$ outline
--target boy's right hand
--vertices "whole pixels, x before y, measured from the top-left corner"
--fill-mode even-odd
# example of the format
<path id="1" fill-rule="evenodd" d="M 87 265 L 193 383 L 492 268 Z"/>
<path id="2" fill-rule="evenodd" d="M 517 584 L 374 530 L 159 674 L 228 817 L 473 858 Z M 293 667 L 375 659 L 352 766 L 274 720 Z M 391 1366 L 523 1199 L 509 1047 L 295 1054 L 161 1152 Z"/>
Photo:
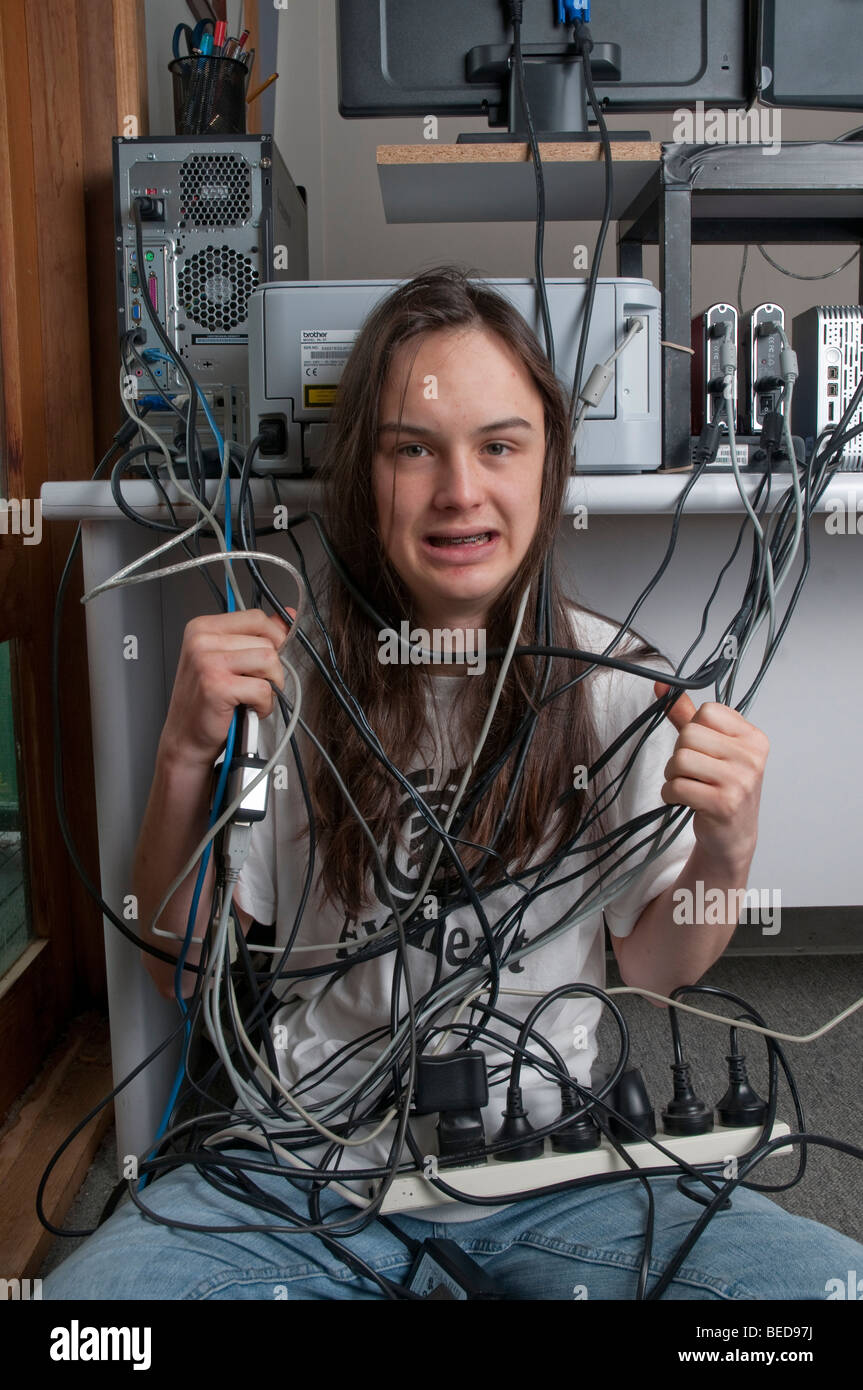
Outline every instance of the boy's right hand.
<path id="1" fill-rule="evenodd" d="M 186 625 L 169 709 L 160 741 L 160 753 L 183 765 L 211 767 L 224 745 L 236 706 L 243 703 L 265 719 L 272 711 L 275 698 L 269 681 L 284 688 L 284 672 L 278 654 L 292 630 L 277 615 L 267 616 L 260 608 L 198 617 Z M 289 608 L 285 611 L 295 617 L 295 610 Z"/>

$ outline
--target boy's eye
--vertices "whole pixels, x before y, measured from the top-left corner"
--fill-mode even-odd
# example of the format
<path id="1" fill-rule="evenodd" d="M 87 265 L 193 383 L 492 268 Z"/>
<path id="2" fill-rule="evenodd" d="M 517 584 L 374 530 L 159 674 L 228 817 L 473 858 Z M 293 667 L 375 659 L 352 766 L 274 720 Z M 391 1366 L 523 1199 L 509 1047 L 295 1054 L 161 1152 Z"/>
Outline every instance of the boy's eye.
<path id="1" fill-rule="evenodd" d="M 483 447 L 490 450 L 500 451 L 504 450 L 511 451 L 511 446 L 501 441 L 492 441 Z M 400 446 L 398 450 L 399 454 L 404 454 L 406 450 L 419 449 L 425 449 L 426 446 L 416 443 Z M 411 454 L 407 457 L 414 458 L 422 457 L 418 454 Z M 495 452 L 494 457 L 503 457 L 503 453 Z"/>

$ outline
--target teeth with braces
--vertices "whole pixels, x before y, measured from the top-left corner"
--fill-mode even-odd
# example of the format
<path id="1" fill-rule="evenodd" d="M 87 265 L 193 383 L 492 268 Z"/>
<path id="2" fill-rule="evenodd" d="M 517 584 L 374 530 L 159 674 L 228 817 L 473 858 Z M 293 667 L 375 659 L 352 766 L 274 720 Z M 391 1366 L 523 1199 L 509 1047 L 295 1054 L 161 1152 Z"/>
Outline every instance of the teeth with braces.
<path id="1" fill-rule="evenodd" d="M 440 545 L 444 544 L 455 544 L 476 543 L 477 541 L 490 539 L 491 533 L 486 532 L 484 533 L 477 533 L 473 536 L 463 537 L 429 537 L 431 543 Z"/>

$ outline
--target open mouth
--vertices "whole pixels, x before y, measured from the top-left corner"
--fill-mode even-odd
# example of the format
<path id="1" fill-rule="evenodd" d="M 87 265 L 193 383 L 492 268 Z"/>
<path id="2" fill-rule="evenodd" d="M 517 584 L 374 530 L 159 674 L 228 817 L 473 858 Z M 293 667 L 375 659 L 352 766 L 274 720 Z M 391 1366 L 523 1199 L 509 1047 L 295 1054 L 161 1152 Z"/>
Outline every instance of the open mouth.
<path id="1" fill-rule="evenodd" d="M 483 531 L 463 536 L 452 536 L 430 535 L 426 537 L 427 542 L 436 547 L 475 546 L 486 544 L 495 537 L 497 533 L 492 531 Z"/>

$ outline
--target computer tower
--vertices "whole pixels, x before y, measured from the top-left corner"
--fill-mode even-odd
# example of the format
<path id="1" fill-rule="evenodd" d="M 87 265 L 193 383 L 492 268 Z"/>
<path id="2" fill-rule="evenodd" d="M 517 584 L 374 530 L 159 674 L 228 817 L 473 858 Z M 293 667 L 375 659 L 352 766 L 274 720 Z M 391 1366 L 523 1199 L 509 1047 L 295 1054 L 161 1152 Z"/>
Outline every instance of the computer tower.
<path id="1" fill-rule="evenodd" d="M 118 329 L 121 339 L 129 329 L 138 328 L 143 338 L 137 350 L 145 354 L 164 350 L 147 316 L 145 296 L 149 298 L 171 342 L 210 404 L 224 436 L 242 440 L 248 439 L 248 303 L 257 284 L 280 279 L 302 280 L 308 278 L 308 229 L 304 193 L 294 183 L 270 135 L 223 135 L 204 137 L 174 136 L 113 139 Z M 150 404 L 149 422 L 169 439 L 183 429 L 178 417 L 160 397 L 160 388 L 169 396 L 187 391 L 181 374 L 172 363 L 149 359 L 145 365 L 129 363 L 127 391 Z M 150 199 L 142 229 L 144 264 L 138 266 L 134 206 L 137 197 Z M 206 443 L 205 420 L 198 412 Z"/>
<path id="2" fill-rule="evenodd" d="M 795 432 L 813 441 L 838 423 L 850 402 L 863 375 L 863 305 L 845 306 L 814 306 L 793 319 L 793 345 L 797 355 L 799 372 L 793 399 L 793 416 Z M 858 435 L 844 445 L 841 467 L 843 471 L 863 471 L 863 436 Z M 848 424 L 851 429 L 863 423 L 863 404 L 859 404 Z"/>

